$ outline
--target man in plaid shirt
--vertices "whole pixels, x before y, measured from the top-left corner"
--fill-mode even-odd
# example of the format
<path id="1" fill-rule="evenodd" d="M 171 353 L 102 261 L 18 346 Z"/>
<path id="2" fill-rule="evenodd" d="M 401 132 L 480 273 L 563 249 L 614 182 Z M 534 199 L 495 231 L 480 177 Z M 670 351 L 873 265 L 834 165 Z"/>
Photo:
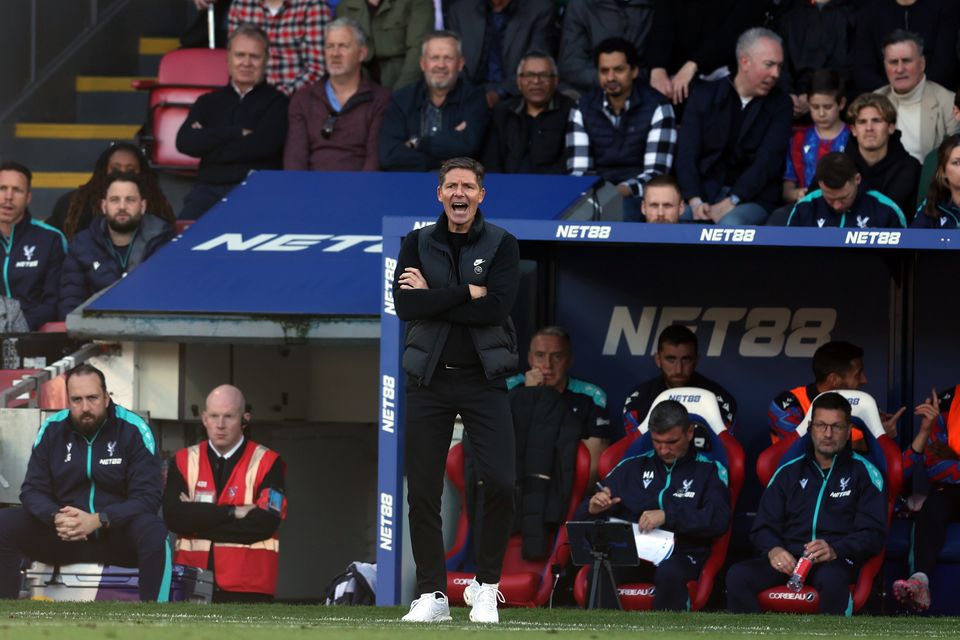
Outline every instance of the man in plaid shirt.
<path id="1" fill-rule="evenodd" d="M 639 70 L 639 56 L 634 44 L 618 37 L 604 40 L 598 45 L 596 58 L 600 85 L 583 95 L 569 114 L 566 137 L 567 170 L 573 175 L 596 173 L 615 185 L 624 198 L 624 220 L 641 221 L 640 201 L 645 183 L 655 176 L 668 173 L 672 167 L 677 136 L 673 107 L 663 96 L 642 82 L 636 82 Z"/>
<path id="2" fill-rule="evenodd" d="M 248 23 L 261 27 L 268 35 L 270 43 L 270 53 L 267 72 L 267 82 L 289 96 L 304 85 L 318 81 L 325 74 L 324 55 L 324 30 L 330 19 L 330 9 L 325 0 L 233 0 L 228 17 L 228 25 L 230 34 L 241 24 Z"/>

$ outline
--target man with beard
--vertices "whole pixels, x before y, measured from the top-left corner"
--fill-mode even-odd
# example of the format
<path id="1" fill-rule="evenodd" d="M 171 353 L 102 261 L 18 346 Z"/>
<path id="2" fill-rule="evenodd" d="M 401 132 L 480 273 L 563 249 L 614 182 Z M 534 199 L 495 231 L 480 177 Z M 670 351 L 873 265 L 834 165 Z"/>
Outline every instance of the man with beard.
<path id="1" fill-rule="evenodd" d="M 608 38 L 598 45 L 596 56 L 597 71 L 600 85 L 583 95 L 570 113 L 566 137 L 567 169 L 573 175 L 596 173 L 615 186 L 624 199 L 624 220 L 641 221 L 640 199 L 643 195 L 644 186 L 653 176 L 669 173 L 672 167 L 677 136 L 673 108 L 663 95 L 649 87 L 646 82 L 636 82 L 639 72 L 639 54 L 632 43 L 622 38 Z"/>
<path id="2" fill-rule="evenodd" d="M 443 161 L 460 156 L 477 157 L 482 146 L 489 116 L 484 91 L 458 77 L 464 66 L 460 37 L 450 31 L 436 31 L 427 36 L 423 42 L 420 63 L 423 79 L 394 93 L 387 108 L 380 133 L 379 148 L 380 164 L 382 169 L 390 171 L 428 171 L 438 169 Z"/>
<path id="3" fill-rule="evenodd" d="M 70 244 L 61 275 L 60 296 L 60 316 L 64 317 L 90 296 L 120 279 L 148 258 L 160 247 L 173 237 L 174 231 L 169 222 L 146 212 L 148 202 L 144 199 L 141 179 L 135 173 L 112 174 L 107 178 L 105 197 L 101 203 L 102 216 L 94 220 L 90 227 L 78 233 Z"/>
<path id="4" fill-rule="evenodd" d="M 88 364 L 81 364 L 65 373 L 69 409 L 55 413 L 42 424 L 30 457 L 20 496 L 23 508 L 0 509 L 0 598 L 17 599 L 21 582 L 21 556 L 49 564 L 94 563 L 138 567 L 140 600 L 166 602 L 169 597 L 171 562 L 167 529 L 158 514 L 161 500 L 161 467 L 151 429 L 142 418 L 111 401 L 102 371 Z"/>

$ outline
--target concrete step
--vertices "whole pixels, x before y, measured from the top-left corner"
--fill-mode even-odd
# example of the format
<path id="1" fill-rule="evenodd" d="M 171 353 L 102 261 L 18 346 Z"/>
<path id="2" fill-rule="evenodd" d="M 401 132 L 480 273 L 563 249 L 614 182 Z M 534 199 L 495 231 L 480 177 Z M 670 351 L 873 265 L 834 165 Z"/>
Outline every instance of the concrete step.
<path id="1" fill-rule="evenodd" d="M 15 127 L 15 134 L 9 145 L 9 152 L 4 154 L 8 159 L 16 159 L 35 171 L 62 172 L 90 172 L 99 154 L 113 141 L 132 141 L 140 125 L 136 124 L 120 125 L 84 124 L 18 123 Z"/>
<path id="2" fill-rule="evenodd" d="M 134 90 L 131 85 L 132 80 L 151 78 L 153 76 L 78 76 L 76 80 L 76 105 L 77 119 L 82 122 L 97 124 L 111 124 L 119 122 L 135 122 L 145 120 L 149 99 L 148 92 Z"/>
<path id="3" fill-rule="evenodd" d="M 179 48 L 180 44 L 178 38 L 145 37 L 141 37 L 139 43 L 138 73 L 151 76 L 156 75 L 159 65 L 160 60 L 165 53 Z"/>

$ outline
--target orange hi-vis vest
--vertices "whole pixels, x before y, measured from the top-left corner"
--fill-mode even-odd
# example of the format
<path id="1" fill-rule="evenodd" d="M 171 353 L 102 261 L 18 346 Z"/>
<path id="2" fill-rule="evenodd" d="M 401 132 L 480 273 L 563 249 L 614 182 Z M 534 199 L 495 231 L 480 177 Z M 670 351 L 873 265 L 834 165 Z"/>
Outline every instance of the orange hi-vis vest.
<path id="1" fill-rule="evenodd" d="M 278 532 L 273 537 L 250 544 L 226 543 L 185 536 L 178 537 L 175 547 L 175 562 L 208 570 L 211 548 L 214 549 L 214 579 L 219 588 L 226 591 L 275 594 L 278 575 L 279 545 Z M 269 489 L 264 489 L 259 497 L 254 493 L 278 458 L 278 454 L 252 441 L 248 441 L 241 458 L 234 468 L 220 495 L 216 495 L 216 485 L 206 449 L 210 444 L 204 441 L 176 453 L 176 467 L 186 481 L 190 501 L 194 501 L 198 492 L 211 495 L 215 504 L 223 506 L 239 506 L 255 504 L 259 508 L 268 510 Z M 280 517 L 286 516 L 286 500 L 284 497 Z"/>
<path id="2" fill-rule="evenodd" d="M 960 383 L 955 388 L 953 397 L 946 421 L 947 431 L 947 443 L 951 450 L 958 455 L 960 455 L 960 402 L 957 398 L 957 393 L 960 393 Z"/>
<path id="3" fill-rule="evenodd" d="M 807 393 L 806 386 L 799 386 L 790 390 L 790 391 L 798 400 L 803 411 L 805 416 L 809 410 L 812 403 L 812 400 Z M 852 441 L 856 441 L 863 440 L 864 436 L 861 430 L 853 426 L 851 434 Z"/>

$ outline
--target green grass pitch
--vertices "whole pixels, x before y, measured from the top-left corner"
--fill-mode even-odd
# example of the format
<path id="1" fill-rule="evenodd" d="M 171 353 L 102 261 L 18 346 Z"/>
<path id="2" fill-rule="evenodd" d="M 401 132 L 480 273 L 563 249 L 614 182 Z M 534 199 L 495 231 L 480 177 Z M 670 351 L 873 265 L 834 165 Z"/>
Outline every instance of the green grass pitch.
<path id="1" fill-rule="evenodd" d="M 409 624 L 398 621 L 406 609 L 396 608 L 271 605 L 219 605 L 95 603 L 65 603 L 9 601 L 0 603 L 0 637 L 21 640 L 250 640 L 399 639 L 421 640 L 492 637 L 496 640 L 567 637 L 603 640 L 622 638 L 660 640 L 699 638 L 756 638 L 760 636 L 788 638 L 960 638 L 960 619 L 951 618 L 885 617 L 864 616 L 849 618 L 777 615 L 734 615 L 718 613 L 683 613 L 679 614 L 537 609 L 501 609 L 501 625 L 485 627 L 468 622 L 467 608 L 453 609 L 454 622 L 435 624 Z"/>

